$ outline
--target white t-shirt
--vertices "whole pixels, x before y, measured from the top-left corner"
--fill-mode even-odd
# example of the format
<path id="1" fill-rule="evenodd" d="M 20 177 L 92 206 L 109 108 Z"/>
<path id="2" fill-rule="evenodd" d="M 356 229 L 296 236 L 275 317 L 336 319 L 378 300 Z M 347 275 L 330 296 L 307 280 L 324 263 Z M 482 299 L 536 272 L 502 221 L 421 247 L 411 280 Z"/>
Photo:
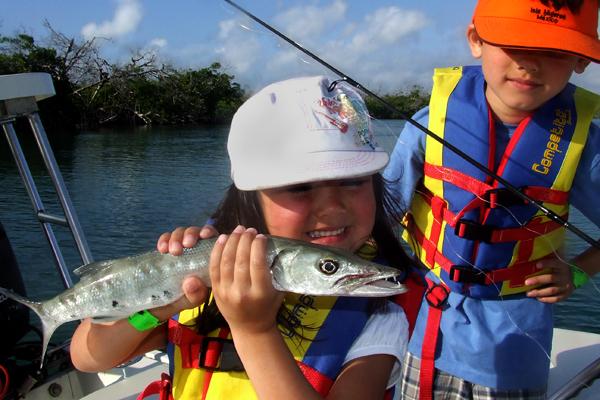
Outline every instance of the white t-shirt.
<path id="1" fill-rule="evenodd" d="M 356 338 L 344 360 L 344 365 L 353 360 L 362 357 L 377 354 L 388 354 L 397 357 L 388 381 L 388 388 L 394 385 L 400 377 L 401 369 L 401 363 L 406 351 L 408 340 L 408 323 L 404 311 L 398 304 L 388 301 L 385 307 L 382 307 L 371 315 L 360 335 Z"/>

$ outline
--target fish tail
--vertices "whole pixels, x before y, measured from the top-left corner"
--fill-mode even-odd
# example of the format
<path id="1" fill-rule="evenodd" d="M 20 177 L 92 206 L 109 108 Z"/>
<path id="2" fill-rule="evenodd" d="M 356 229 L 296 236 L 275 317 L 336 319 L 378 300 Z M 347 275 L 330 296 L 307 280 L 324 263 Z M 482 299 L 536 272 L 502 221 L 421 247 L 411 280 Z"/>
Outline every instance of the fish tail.
<path id="1" fill-rule="evenodd" d="M 61 323 L 48 315 L 44 306 L 44 303 L 32 301 L 18 294 L 4 288 L 0 288 L 0 303 L 6 299 L 2 299 L 2 296 L 13 300 L 27 307 L 35 313 L 40 318 L 42 325 L 43 336 L 42 351 L 42 355 L 40 361 L 40 368 L 42 367 L 48 344 L 51 337 L 54 332 Z"/>

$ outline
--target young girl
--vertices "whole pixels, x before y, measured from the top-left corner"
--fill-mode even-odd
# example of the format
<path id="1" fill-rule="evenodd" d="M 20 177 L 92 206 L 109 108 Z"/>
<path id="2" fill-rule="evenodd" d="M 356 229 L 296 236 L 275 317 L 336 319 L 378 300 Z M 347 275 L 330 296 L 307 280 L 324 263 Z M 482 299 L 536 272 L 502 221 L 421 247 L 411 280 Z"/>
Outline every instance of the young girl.
<path id="1" fill-rule="evenodd" d="M 85 321 L 77 328 L 72 341 L 71 353 L 74 366 L 85 371 L 104 370 L 151 349 L 168 345 L 171 363 L 172 393 L 175 398 L 233 399 L 328 398 L 352 399 L 381 398 L 396 380 L 408 337 L 408 325 L 403 310 L 398 305 L 382 299 L 338 298 L 283 294 L 273 288 L 265 256 L 266 246 L 265 233 L 344 249 L 401 269 L 407 267 L 409 261 L 396 239 L 386 218 L 389 199 L 379 172 L 387 163 L 389 156 L 374 143 L 365 103 L 346 83 L 329 82 L 324 76 L 286 80 L 268 86 L 246 101 L 234 116 L 228 139 L 232 184 L 214 216 L 215 226 L 220 232 L 233 232 L 219 237 L 211 254 L 210 269 L 213 298 L 200 308 L 192 308 L 205 299 L 205 288 L 197 279 L 187 279 L 183 285 L 186 296 L 173 304 L 109 324 L 95 324 Z M 168 324 L 161 324 L 174 315 Z"/>

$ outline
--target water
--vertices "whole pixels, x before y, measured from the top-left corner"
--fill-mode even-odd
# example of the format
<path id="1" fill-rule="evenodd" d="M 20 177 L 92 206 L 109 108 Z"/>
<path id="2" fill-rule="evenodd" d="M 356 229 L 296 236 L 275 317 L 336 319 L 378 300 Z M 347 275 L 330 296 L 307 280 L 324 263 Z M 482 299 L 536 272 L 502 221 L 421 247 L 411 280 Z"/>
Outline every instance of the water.
<path id="1" fill-rule="evenodd" d="M 154 248 L 158 235 L 175 227 L 202 224 L 215 207 L 230 182 L 226 146 L 227 127 L 188 129 L 183 128 L 171 129 L 157 128 L 119 131 L 85 132 L 73 137 L 50 137 L 55 155 L 95 260 L 100 260 L 135 254 Z M 32 208 L 4 139 L 0 143 L 0 219 L 10 239 L 22 272 L 28 295 L 36 299 L 46 299 L 62 290 L 62 284 L 50 257 L 49 247 L 32 212 Z M 579 290 L 567 301 L 556 306 L 556 326 L 600 333 L 600 303 L 597 299 L 600 292 L 589 284 Z M 29 157 L 31 171 L 48 211 L 59 214 L 59 207 L 51 189 L 51 184 L 30 135 L 20 135 L 25 152 Z M 55 231 L 64 252 L 65 258 L 71 270 L 82 263 L 72 245 L 72 240 L 65 228 L 56 227 Z M 379 124 L 380 144 L 390 149 L 403 122 L 399 121 L 387 121 Z M 575 211 L 572 216 L 574 224 L 594 237 L 600 237 L 598 230 Z M 571 254 L 581 251 L 586 244 L 569 234 L 566 250 Z M 67 337 L 73 328 L 73 323 L 58 331 L 54 339 Z M 600 278 L 594 281 L 600 288 Z"/>

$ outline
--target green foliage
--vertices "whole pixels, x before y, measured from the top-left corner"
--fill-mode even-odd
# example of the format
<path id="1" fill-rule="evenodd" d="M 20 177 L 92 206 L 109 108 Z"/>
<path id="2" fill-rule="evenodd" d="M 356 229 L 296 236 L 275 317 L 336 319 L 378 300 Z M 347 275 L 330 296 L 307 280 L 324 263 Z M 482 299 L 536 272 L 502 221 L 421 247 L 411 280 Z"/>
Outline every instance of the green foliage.
<path id="1" fill-rule="evenodd" d="M 20 34 L 14 37 L 10 37 L 0 36 L 0 69 L 4 74 L 9 73 L 20 73 L 34 71 L 53 73 L 56 72 L 58 63 L 56 52 L 54 49 L 43 48 L 36 45 L 33 37 L 24 34 Z"/>
<path id="2" fill-rule="evenodd" d="M 414 86 L 413 88 L 407 91 L 402 91 L 392 94 L 380 97 L 400 112 L 391 109 L 380 101 L 372 97 L 367 97 L 365 100 L 370 113 L 375 119 L 404 119 L 411 116 L 417 111 L 427 105 L 429 101 L 430 94 L 422 88 L 418 86 Z"/>
<path id="3" fill-rule="evenodd" d="M 245 93 L 231 75 L 224 73 L 217 62 L 205 68 L 181 70 L 157 64 L 153 54 L 133 54 L 129 62 L 121 65 L 112 65 L 100 56 L 95 39 L 80 43 L 55 31 L 46 22 L 46 26 L 51 33 L 50 43 L 47 47 L 39 46 L 31 36 L 20 34 L 13 37 L 0 36 L 0 74 L 31 72 L 46 72 L 51 74 L 57 95 L 40 103 L 43 119 L 47 129 L 75 130 L 75 127 L 96 127 L 108 124 L 130 125 L 145 124 L 173 125 L 190 124 L 211 124 L 228 122 L 245 97 Z"/>
<path id="4" fill-rule="evenodd" d="M 0 36 L 0 74 L 9 74 L 31 72 L 48 72 L 53 78 L 56 94 L 57 95 L 39 104 L 40 112 L 42 118 L 47 121 L 46 128 L 52 131 L 74 131 L 79 114 L 72 98 L 69 94 L 72 90 L 71 84 L 66 74 L 67 70 L 63 59 L 59 57 L 55 49 L 38 46 L 33 37 L 23 34 L 19 34 L 13 37 Z"/>
<path id="5" fill-rule="evenodd" d="M 50 35 L 47 46 L 40 46 L 30 35 L 20 34 L 13 37 L 0 36 L 0 74 L 31 72 L 47 72 L 52 75 L 57 95 L 39 104 L 48 130 L 74 131 L 76 127 L 93 128 L 110 124 L 123 125 L 171 125 L 228 123 L 246 95 L 232 75 L 223 72 L 218 62 L 204 68 L 179 70 L 169 66 L 158 64 L 153 53 L 133 54 L 127 63 L 115 65 L 101 57 L 96 39 L 79 42 L 56 31 L 46 22 Z M 416 86 L 408 90 L 382 97 L 401 112 L 394 112 L 376 99 L 367 97 L 366 102 L 371 114 L 378 119 L 397 119 L 410 116 L 428 103 L 429 93 Z"/>

